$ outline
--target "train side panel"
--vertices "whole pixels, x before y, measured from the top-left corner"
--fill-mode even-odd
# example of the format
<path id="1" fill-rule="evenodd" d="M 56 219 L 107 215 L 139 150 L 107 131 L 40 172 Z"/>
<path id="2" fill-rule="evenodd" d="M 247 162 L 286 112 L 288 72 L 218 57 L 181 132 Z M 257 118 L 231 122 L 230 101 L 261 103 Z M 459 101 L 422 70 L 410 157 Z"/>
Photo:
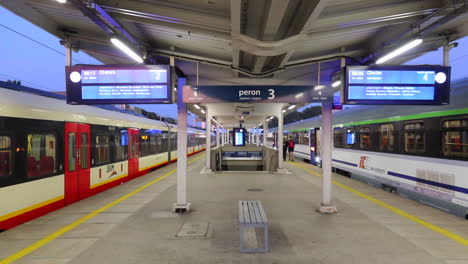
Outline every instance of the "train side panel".
<path id="1" fill-rule="evenodd" d="M 463 161 L 429 158 L 362 151 L 358 152 L 352 150 L 340 149 L 333 149 L 333 167 L 346 171 L 351 173 L 351 177 L 364 181 L 385 189 L 389 188 L 397 192 L 409 197 L 445 210 L 448 210 L 457 215 L 464 217 L 468 214 L 468 179 L 465 174 L 468 170 L 468 163 Z M 394 164 L 404 164 L 404 166 L 395 167 Z"/>
<path id="2" fill-rule="evenodd" d="M 64 174 L 60 175 L 14 185 L 0 189 L 0 201 L 2 201 L 0 208 L 0 230 L 5 230 L 63 207 L 64 205 Z"/>

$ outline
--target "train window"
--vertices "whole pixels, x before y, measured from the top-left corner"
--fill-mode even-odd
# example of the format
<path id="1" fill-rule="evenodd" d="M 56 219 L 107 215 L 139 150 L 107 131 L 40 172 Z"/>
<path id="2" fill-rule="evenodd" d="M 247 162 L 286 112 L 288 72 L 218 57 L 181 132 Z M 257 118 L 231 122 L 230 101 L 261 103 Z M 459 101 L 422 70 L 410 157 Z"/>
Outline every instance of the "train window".
<path id="1" fill-rule="evenodd" d="M 334 129 L 334 147 L 339 148 L 340 148 L 344 146 L 343 133 L 343 128 L 341 127 L 337 127 L 335 128 Z"/>
<path id="2" fill-rule="evenodd" d="M 81 169 L 87 169 L 88 167 L 88 144 L 88 133 L 82 133 L 81 136 L 80 158 Z"/>
<path id="3" fill-rule="evenodd" d="M 110 154 L 109 145 L 110 138 L 106 135 L 98 135 L 96 136 L 95 137 L 95 165 L 100 165 L 105 164 L 110 162 L 110 157 L 109 152 Z"/>
<path id="4" fill-rule="evenodd" d="M 424 123 L 422 122 L 414 122 L 410 123 L 406 123 L 404 127 L 405 152 L 410 153 L 424 153 L 425 151 L 425 136 Z"/>
<path id="5" fill-rule="evenodd" d="M 141 156 L 146 156 L 151 154 L 150 149 L 150 137 L 147 133 L 140 131 L 140 150 Z"/>
<path id="6" fill-rule="evenodd" d="M 394 151 L 394 147 L 395 143 L 394 138 L 394 128 L 393 124 L 384 124 L 379 126 L 379 133 L 380 137 L 379 148 L 380 151 Z"/>
<path id="7" fill-rule="evenodd" d="M 28 139 L 27 156 L 27 177 L 31 178 L 38 177 L 54 173 L 56 172 L 56 168 L 55 164 L 56 158 L 56 136 L 52 134 L 28 134 L 27 139 Z"/>
<path id="8" fill-rule="evenodd" d="M 368 127 L 364 127 L 360 129 L 360 148 L 363 149 L 370 149 L 372 148 L 371 135 L 371 129 Z"/>
<path id="9" fill-rule="evenodd" d="M 176 151 L 177 149 L 177 132 L 172 132 L 171 135 L 171 151 Z M 213 138 L 211 139 L 213 140 Z M 213 141 L 212 142 L 213 145 Z"/>
<path id="10" fill-rule="evenodd" d="M 71 172 L 76 170 L 76 134 L 74 133 L 69 133 L 68 136 L 68 171 Z"/>
<path id="11" fill-rule="evenodd" d="M 0 177 L 5 177 L 11 175 L 13 167 L 12 164 L 11 137 L 7 136 L 0 136 Z"/>
<path id="12" fill-rule="evenodd" d="M 121 161 L 126 159 L 126 157 L 128 142 L 127 134 L 128 134 L 127 130 L 121 130 L 119 134 L 116 134 L 115 138 L 114 136 L 115 156 L 115 161 Z"/>
<path id="13" fill-rule="evenodd" d="M 132 159 L 137 158 L 139 157 L 138 153 L 139 155 L 139 138 L 138 140 L 139 135 L 135 134 L 131 134 L 129 135 L 130 141 L 129 158 Z"/>
<path id="14" fill-rule="evenodd" d="M 445 130 L 442 132 L 443 142 L 443 155 L 446 156 L 453 157 L 468 158 L 468 119 L 463 119 L 457 120 L 444 121 L 442 126 Z"/>

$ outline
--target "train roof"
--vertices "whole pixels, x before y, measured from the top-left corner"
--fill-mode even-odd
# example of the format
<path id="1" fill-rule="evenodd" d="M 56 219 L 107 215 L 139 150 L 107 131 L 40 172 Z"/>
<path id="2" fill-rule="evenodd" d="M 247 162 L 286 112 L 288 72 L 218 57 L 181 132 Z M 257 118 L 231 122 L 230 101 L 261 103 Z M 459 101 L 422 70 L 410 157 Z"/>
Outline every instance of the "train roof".
<path id="1" fill-rule="evenodd" d="M 343 125 L 341 126 L 351 125 L 351 123 L 360 124 L 401 120 L 417 119 L 432 116 L 438 116 L 458 114 L 468 113 L 468 78 L 465 78 L 452 82 L 450 104 L 446 105 L 416 106 L 388 105 L 371 106 L 367 105 L 357 106 L 343 106 L 344 110 L 333 111 L 333 124 L 336 126 Z M 307 130 L 310 128 L 321 126 L 321 116 L 316 117 L 284 125 L 284 131 L 290 132 Z M 278 128 L 272 128 L 268 132 L 276 132 Z"/>
<path id="2" fill-rule="evenodd" d="M 128 111 L 121 110 L 113 106 L 109 105 L 90 106 L 84 105 L 67 105 L 65 96 L 58 94 L 27 87 L 12 83 L 4 82 L 0 82 L 0 116 L 48 120 L 95 124 L 100 125 L 154 129 L 167 130 L 167 126 L 164 122 L 147 118 L 140 114 Z M 175 125 L 169 124 L 172 130 L 176 130 Z"/>

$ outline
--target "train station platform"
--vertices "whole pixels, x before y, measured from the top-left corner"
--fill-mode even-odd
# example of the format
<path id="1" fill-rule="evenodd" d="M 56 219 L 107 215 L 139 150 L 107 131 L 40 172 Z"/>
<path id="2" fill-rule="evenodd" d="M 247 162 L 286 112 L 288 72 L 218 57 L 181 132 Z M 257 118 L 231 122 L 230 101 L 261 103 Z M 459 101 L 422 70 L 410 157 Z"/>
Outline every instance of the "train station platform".
<path id="1" fill-rule="evenodd" d="M 468 263 L 468 222 L 462 219 L 439 210 L 339 175 L 334 175 L 333 197 L 338 209 L 338 214 L 324 215 L 316 212 L 321 196 L 321 185 L 320 168 L 297 162 L 289 162 L 284 165 L 292 174 L 263 173 L 259 172 L 230 172 L 207 174 L 200 174 L 205 161 L 204 154 L 198 154 L 188 159 L 188 196 L 193 208 L 192 214 L 177 215 L 170 212 L 176 196 L 176 182 L 175 163 L 144 176 L 7 231 L 0 233 L 0 263 L 57 264 L 100 263 L 126 264 L 139 263 L 365 263 L 438 263 L 455 264 Z M 238 200 L 261 200 L 269 221 L 270 251 L 266 253 L 239 253 Z"/>

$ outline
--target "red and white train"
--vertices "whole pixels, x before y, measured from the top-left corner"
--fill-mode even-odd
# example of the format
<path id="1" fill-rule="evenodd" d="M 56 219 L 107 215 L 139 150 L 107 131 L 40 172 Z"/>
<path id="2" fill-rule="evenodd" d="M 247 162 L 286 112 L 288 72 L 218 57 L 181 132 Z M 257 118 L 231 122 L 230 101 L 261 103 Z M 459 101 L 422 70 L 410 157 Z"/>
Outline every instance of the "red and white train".
<path id="1" fill-rule="evenodd" d="M 177 159 L 177 129 L 174 125 L 151 119 L 139 115 L 110 110 L 98 107 L 69 105 L 59 96 L 49 93 L 6 83 L 0 83 L 0 231 L 9 229 L 20 224 L 140 176 Z M 206 135 L 203 130 L 189 128 L 188 143 L 188 156 L 205 150 Z"/>

